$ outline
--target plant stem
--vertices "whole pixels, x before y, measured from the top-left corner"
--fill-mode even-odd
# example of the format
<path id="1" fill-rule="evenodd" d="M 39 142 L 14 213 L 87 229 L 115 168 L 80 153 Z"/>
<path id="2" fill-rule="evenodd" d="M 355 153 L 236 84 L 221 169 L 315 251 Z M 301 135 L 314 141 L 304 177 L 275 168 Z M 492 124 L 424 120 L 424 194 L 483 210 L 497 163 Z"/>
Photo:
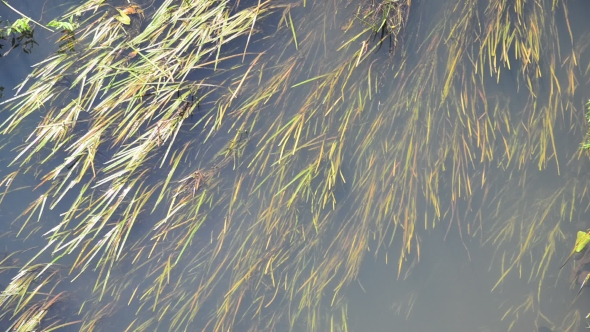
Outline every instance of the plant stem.
<path id="1" fill-rule="evenodd" d="M 26 18 L 35 23 L 44 29 L 45 29 L 51 32 L 55 32 L 54 31 L 46 27 L 42 24 L 25 15 L 13 7 L 4 0 L 1 0 L 5 5 L 18 14 L 25 18 Z"/>

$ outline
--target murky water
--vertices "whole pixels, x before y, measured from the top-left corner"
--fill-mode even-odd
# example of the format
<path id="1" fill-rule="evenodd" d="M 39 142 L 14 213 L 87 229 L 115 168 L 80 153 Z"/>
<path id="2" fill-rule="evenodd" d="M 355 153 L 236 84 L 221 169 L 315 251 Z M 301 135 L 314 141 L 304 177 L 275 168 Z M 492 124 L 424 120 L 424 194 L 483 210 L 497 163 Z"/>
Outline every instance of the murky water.
<path id="1" fill-rule="evenodd" d="M 266 274 L 254 283 L 265 285 L 243 291 L 234 331 L 260 330 L 251 314 L 255 312 L 275 330 L 310 331 L 312 319 L 290 320 L 295 308 L 306 301 L 289 294 L 287 285 L 293 269 L 309 275 L 334 250 L 331 243 L 350 244 L 360 247 L 362 261 L 357 277 L 334 296 L 335 281 L 327 282 L 320 301 L 323 313 L 346 307 L 348 331 L 543 331 L 543 325 L 555 331 L 569 330 L 573 312 L 579 310 L 583 318 L 590 309 L 590 299 L 584 294 L 569 308 L 576 292 L 569 288 L 569 267 L 559 270 L 571 247 L 575 232 L 589 227 L 588 195 L 583 195 L 587 155 L 578 156 L 578 147 L 584 136 L 584 102 L 590 97 L 585 70 L 590 58 L 587 53 L 580 52 L 577 88 L 571 99 L 578 114 L 559 113 L 551 124 L 558 163 L 550 156 L 546 162 L 536 162 L 542 152 L 533 148 L 528 160 L 520 164 L 495 148 L 492 160 L 463 165 L 468 178 L 480 180 L 470 193 L 454 196 L 459 186 L 451 151 L 436 181 L 443 213 L 435 219 L 429 196 L 403 202 L 416 206 L 416 242 L 411 242 L 412 251 L 405 255 L 402 270 L 398 266 L 398 256 L 402 249 L 401 225 L 394 236 L 390 227 L 382 234 L 375 230 L 371 242 L 350 242 L 338 236 L 340 229 L 352 230 L 367 194 L 360 178 L 374 169 L 386 169 L 391 157 L 401 164 L 407 156 L 387 145 L 406 138 L 404 117 L 386 115 L 398 106 L 388 98 L 406 88 L 408 94 L 417 89 L 407 75 L 417 75 L 415 70 L 396 76 L 392 74 L 402 58 L 409 68 L 421 68 L 425 51 L 424 40 L 433 40 L 432 31 L 451 11 L 451 1 L 414 1 L 406 33 L 404 55 L 388 56 L 386 45 L 363 62 L 369 69 L 370 60 L 386 63 L 383 76 L 379 76 L 378 91 L 365 106 L 368 114 L 350 121 L 350 127 L 367 136 L 372 121 L 385 114 L 384 122 L 394 119 L 400 124 L 384 125 L 362 154 L 369 155 L 374 151 L 378 165 L 356 158 L 362 138 L 345 140 L 344 161 L 339 171 L 347 181 L 339 181 L 333 192 L 337 208 L 320 216 L 341 222 L 321 229 L 327 232 L 313 238 L 325 242 L 309 251 L 295 235 L 275 248 L 293 245 L 284 274 L 273 276 Z M 216 234 L 225 231 L 228 218 L 223 208 L 213 208 L 177 266 L 168 275 L 161 297 L 172 303 L 163 308 L 148 309 L 157 302 L 142 303 L 137 297 L 151 297 L 159 274 L 153 273 L 166 264 L 166 249 L 153 244 L 153 255 L 146 255 L 147 249 L 134 243 L 152 243 L 144 239 L 166 212 L 164 207 L 143 216 L 128 237 L 130 252 L 112 269 L 111 284 L 122 285 L 108 290 L 99 302 L 96 280 L 105 277 L 100 269 L 84 271 L 74 282 L 60 282 L 57 289 L 69 293 L 51 313 L 72 320 L 84 319 L 77 309 L 83 305 L 96 315 L 105 314 L 98 329 L 121 331 L 137 322 L 152 321 L 149 329 L 168 330 L 178 308 L 173 303 L 191 303 L 184 294 L 194 292 L 218 265 L 227 269 L 211 288 L 210 298 L 190 325 L 194 330 L 214 330 L 209 320 L 221 307 L 238 275 L 232 264 L 245 264 L 243 247 L 257 248 L 258 242 L 239 233 L 257 228 L 276 194 L 255 199 L 247 193 L 239 192 L 235 223 L 246 225 L 229 227 L 224 239 L 229 243 L 217 252 L 218 258 L 209 264 L 202 262 L 203 252 L 215 252 Z M 64 209 L 46 210 L 38 223 L 35 216 L 17 237 L 24 220 L 12 223 L 40 193 L 22 189 L 6 196 L 0 206 L 0 250 L 10 253 L 30 249 L 14 257 L 15 266 L 30 260 L 47 242 L 40 235 L 59 224 Z M 474 85 L 485 87 L 486 99 L 507 107 L 506 116 L 516 120 L 511 129 L 497 127 L 499 134 L 492 139 L 498 146 L 534 127 L 525 121 L 538 115 L 530 110 L 531 97 L 516 68 L 503 70 L 501 76 L 487 77 Z M 556 69 L 565 68 L 571 47 L 569 27 L 576 47 L 586 42 L 588 3 L 570 0 L 566 17 L 561 6 L 555 11 L 562 55 Z M 5 86 L 5 99 L 11 97 L 11 89 L 25 78 L 33 65 L 55 50 L 47 33 L 39 33 L 39 45 L 30 57 L 17 50 L 2 60 L 0 84 Z M 243 159 L 253 161 L 261 139 L 280 113 L 261 106 L 261 129 L 254 127 Z M 17 153 L 13 150 L 22 144 L 39 118 L 31 117 L 0 152 L 1 163 L 6 166 Z M 235 128 L 229 121 L 218 134 L 197 150 L 200 157 L 213 155 L 210 151 L 221 150 Z M 288 16 L 296 28 L 309 23 L 308 17 L 318 17 L 309 3 L 307 8 L 297 7 Z M 309 90 L 295 90 L 285 98 L 290 109 L 280 109 L 287 114 L 297 114 Z M 288 28 L 269 39 L 250 45 L 250 52 L 261 52 L 269 45 L 292 37 Z M 401 101 L 420 110 L 421 127 L 426 126 L 427 114 L 444 112 L 443 108 L 427 101 L 417 106 Z M 431 146 L 441 146 L 450 138 L 444 124 L 434 124 Z M 296 202 L 293 214 L 302 220 L 312 220 L 316 214 L 304 200 Z M 280 63 L 298 55 L 293 46 L 286 53 L 271 49 L 264 57 Z M 261 23 L 263 31 L 272 31 L 288 20 L 277 13 Z M 339 51 L 324 48 L 327 44 L 311 46 L 317 59 L 335 58 Z M 229 179 L 249 174 L 247 166 L 233 166 L 219 172 Z M 37 3 L 23 2 L 16 8 L 34 17 L 41 17 Z M 334 19 L 353 17 L 355 7 L 342 1 Z M 18 179 L 13 188 L 37 186 L 32 171 Z M 60 273 L 66 275 L 77 259 L 69 255 L 59 259 Z M 553 76 L 546 74 L 535 91 L 550 94 Z M 493 111 L 476 102 L 472 111 L 479 120 Z M 207 164 L 196 157 L 186 159 L 186 171 Z M 433 158 L 421 158 L 413 171 L 430 169 Z M 17 271 L 0 272 L 0 285 L 6 286 Z M 340 29 L 326 29 L 324 40 L 342 38 Z M 295 81 L 300 82 L 324 73 L 301 71 Z M 387 186 L 376 186 L 375 202 L 385 199 Z M 295 170 L 306 167 L 308 161 L 304 156 L 292 163 Z M 328 331 L 330 318 L 317 317 L 319 328 Z M 568 81 L 566 69 L 555 73 L 555 80 Z M 194 138 L 188 129 L 180 133 L 180 142 Z M 272 181 L 279 176 L 262 166 L 260 179 L 272 173 Z M 0 17 L 15 17 L 6 7 L 0 7 Z M 63 161 L 65 154 L 44 166 L 49 169 Z M 313 159 L 316 148 L 297 152 Z M 455 80 L 453 88 L 461 92 L 465 81 Z M 261 243 L 276 241 L 283 234 L 266 237 Z M 436 54 L 440 63 L 447 63 L 447 53 Z M 62 206 L 70 205 L 76 196 L 66 196 Z M 502 235 L 507 224 L 514 228 L 510 236 Z M 153 184 L 166 177 L 154 171 Z M 444 66 L 434 67 L 443 82 Z M 2 167 L 2 178 L 16 168 Z M 135 257 L 147 260 L 145 265 L 137 267 Z M 307 276 L 294 289 L 305 289 Z M 310 59 L 309 70 L 331 66 L 320 67 Z M 474 142 L 463 140 L 463 144 L 477 150 Z M 382 245 L 384 238 L 394 238 L 390 245 Z M 372 224 L 357 231 L 370 233 Z M 238 105 L 249 96 L 241 96 L 234 104 Z M 373 177 L 386 184 L 386 176 Z M 322 128 L 321 120 L 309 127 Z M 337 130 L 319 135 L 336 136 Z M 558 55 L 542 53 L 548 60 Z M 344 268 L 338 268 L 333 274 L 340 276 Z M 104 151 L 106 160 L 115 152 Z M 245 39 L 230 47 L 242 47 Z M 49 14 L 60 11 L 54 4 Z M 276 190 L 267 182 L 263 189 Z M 276 313 L 281 325 L 272 322 Z M 53 258 L 48 255 L 40 258 L 48 262 Z M 79 330 L 79 324 L 64 329 Z M 430 99 L 428 92 L 422 92 L 425 100 Z M 568 196 L 575 184 L 578 191 Z M 232 196 L 231 189 L 220 197 Z M 309 260 L 297 260 L 300 253 Z M 567 200 L 577 202 L 572 209 Z M 197 113 L 191 125 L 200 120 Z M 282 217 L 291 216 L 286 208 Z M 277 296 L 281 303 L 271 302 Z"/>
<path id="2" fill-rule="evenodd" d="M 369 255 L 363 264 L 357 284 L 351 287 L 349 312 L 356 331 L 550 331 L 546 326 L 551 326 L 555 331 L 574 330 L 569 323 L 573 311 L 580 310 L 584 316 L 589 304 L 583 296 L 570 306 L 576 292 L 569 289 L 567 268 L 560 272 L 559 267 L 568 250 L 567 244 L 560 243 L 541 284 L 538 262 L 545 255 L 546 243 L 541 243 L 525 253 L 528 257 L 522 269 L 510 273 L 498 287 L 496 283 L 518 251 L 527 230 L 544 205 L 538 203 L 550 195 L 571 185 L 569 179 L 586 176 L 576 171 L 587 166 L 586 156 L 577 157 L 579 143 L 583 136 L 571 129 L 577 127 L 580 115 L 585 112 L 584 103 L 589 91 L 587 85 L 581 84 L 575 95 L 577 115 L 563 114 L 554 124 L 558 158 L 560 162 L 559 172 L 554 162 L 542 171 L 534 166 L 513 170 L 491 169 L 492 192 L 483 203 L 483 225 L 514 218 L 529 220 L 522 223 L 521 241 L 516 240 L 499 247 L 479 235 L 460 238 L 455 223 L 444 241 L 447 222 L 453 221 L 448 217 L 443 219 L 444 227 L 420 233 L 421 252 L 420 261 L 407 273 L 397 278 L 397 260 L 385 265 L 385 254 Z M 509 101 L 511 112 L 517 114 L 527 107 L 528 94 L 517 79 L 514 71 L 506 71 L 497 83 L 494 78 L 486 82 L 487 91 Z M 558 224 L 564 232 L 568 243 L 572 243 L 572 232 L 589 226 L 587 208 L 579 207 L 569 216 L 560 215 L 558 210 L 552 209 L 538 232 L 549 232 Z M 574 40 L 586 35 L 588 24 L 581 14 L 588 12 L 587 2 L 568 2 L 568 18 Z M 557 17 L 561 35 L 568 35 L 564 17 Z M 481 216 L 467 212 L 462 219 L 463 225 Z M 477 211 L 480 206 L 468 206 L 466 210 Z M 502 203 L 497 205 L 488 203 L 503 198 Z M 412 17 L 422 15 L 413 10 Z M 424 2 L 419 2 L 417 7 L 426 6 Z M 586 54 L 582 63 L 587 63 L 588 59 Z M 558 72 L 556 76 L 566 75 Z"/>

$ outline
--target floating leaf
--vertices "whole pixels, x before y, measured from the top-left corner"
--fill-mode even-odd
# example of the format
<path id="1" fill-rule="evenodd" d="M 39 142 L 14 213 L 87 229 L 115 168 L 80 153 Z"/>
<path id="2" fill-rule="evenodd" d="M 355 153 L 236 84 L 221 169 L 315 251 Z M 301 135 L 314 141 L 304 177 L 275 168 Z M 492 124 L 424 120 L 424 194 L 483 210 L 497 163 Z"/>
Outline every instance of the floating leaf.
<path id="1" fill-rule="evenodd" d="M 585 232 L 581 231 L 578 231 L 577 235 L 576 242 L 574 249 L 576 253 L 582 252 L 590 242 L 590 233 Z"/>
<path id="2" fill-rule="evenodd" d="M 130 5 L 130 6 L 122 8 L 118 8 L 119 12 L 126 14 L 142 14 L 143 12 L 141 9 L 141 7 L 137 5 Z"/>
<path id="3" fill-rule="evenodd" d="M 123 24 L 128 25 L 130 25 L 131 21 L 130 18 L 123 10 L 117 9 L 120 15 L 119 16 L 115 16 L 115 18 Z"/>
<path id="4" fill-rule="evenodd" d="M 576 242 L 573 249 L 568 257 L 565 262 L 561 265 L 560 269 L 564 267 L 567 263 L 573 256 L 576 253 L 582 252 L 590 242 L 590 231 L 586 232 L 580 231 L 578 231 L 577 235 Z"/>

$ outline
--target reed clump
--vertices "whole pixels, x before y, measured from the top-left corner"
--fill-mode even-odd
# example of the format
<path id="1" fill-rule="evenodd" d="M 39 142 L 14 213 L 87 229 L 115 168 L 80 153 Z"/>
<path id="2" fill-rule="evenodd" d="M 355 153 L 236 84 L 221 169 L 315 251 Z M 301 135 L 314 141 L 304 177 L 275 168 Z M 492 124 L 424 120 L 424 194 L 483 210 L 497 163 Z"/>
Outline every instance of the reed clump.
<path id="1" fill-rule="evenodd" d="M 47 243 L 23 269 L 45 260 L 48 267 L 69 259 L 73 278 L 95 269 L 97 278 L 83 316 L 83 326 L 90 331 L 116 313 L 115 306 L 136 305 L 138 316 L 125 322 L 129 330 L 296 330 L 301 323 L 310 331 L 348 330 L 347 288 L 358 275 L 368 250 L 396 263 L 399 278 L 408 275 L 407 261 L 419 261 L 421 246 L 420 233 L 436 227 L 455 228 L 462 237 L 479 239 L 482 244 L 493 243 L 503 259 L 498 284 L 512 271 L 521 271 L 525 255 L 544 243 L 551 244 L 530 275 L 541 283 L 561 231 L 544 232 L 548 213 L 560 208 L 565 218 L 563 199 L 569 191 L 558 191 L 542 201 L 543 210 L 532 218 L 507 218 L 489 211 L 511 210 L 504 205 L 514 189 L 495 180 L 526 168 L 560 167 L 554 132 L 558 115 L 569 111 L 576 82 L 555 74 L 561 62 L 575 76 L 575 59 L 584 49 L 573 49 L 570 58 L 542 61 L 540 49 L 559 55 L 554 6 L 565 6 L 561 1 L 516 2 L 466 0 L 442 6 L 433 22 L 410 22 L 411 1 L 369 1 L 347 7 L 351 1 L 262 1 L 247 5 L 225 1 L 167 1 L 156 7 L 140 3 L 115 6 L 90 1 L 69 12 L 59 21 L 78 22 L 73 46 L 41 62 L 8 103 L 12 108 L 7 120 L 0 127 L 5 135 L 26 125 L 35 128 L 12 162 L 15 169 L 2 183 L 10 183 L 43 165 L 36 192 L 42 192 L 17 221 L 23 232 L 44 219 L 47 209 L 57 209 L 62 218 L 57 225 L 42 229 Z M 506 75 L 512 75 L 528 101 L 515 112 L 513 103 L 489 91 Z M 550 94 L 538 93 L 542 77 L 549 77 Z M 389 38 L 394 57 L 378 51 Z M 518 242 L 520 251 L 512 253 L 505 245 Z M 416 47 L 410 52 L 402 44 L 406 40 Z M 39 122 L 32 120 L 36 114 L 44 115 Z M 526 186 L 526 174 L 518 184 Z"/>
<path id="2" fill-rule="evenodd" d="M 388 41 L 390 52 L 394 51 L 402 41 L 404 30 L 408 23 L 411 5 L 411 0 L 387 0 L 383 1 L 379 0 L 372 0 L 359 3 L 356 18 L 368 26 L 373 32 L 371 39 L 376 40 L 380 43 Z"/>

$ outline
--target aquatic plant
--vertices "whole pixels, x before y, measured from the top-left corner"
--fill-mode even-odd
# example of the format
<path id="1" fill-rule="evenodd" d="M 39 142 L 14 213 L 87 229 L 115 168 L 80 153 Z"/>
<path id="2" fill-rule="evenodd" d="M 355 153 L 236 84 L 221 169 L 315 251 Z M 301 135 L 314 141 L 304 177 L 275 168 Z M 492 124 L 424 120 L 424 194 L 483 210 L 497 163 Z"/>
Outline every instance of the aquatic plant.
<path id="1" fill-rule="evenodd" d="M 22 269 L 43 264 L 49 269 L 68 260 L 72 280 L 92 270 L 98 271 L 91 301 L 85 302 L 82 327 L 93 331 L 102 320 L 116 314 L 116 306 L 133 304 L 152 318 L 127 318 L 128 329 L 293 330 L 301 323 L 310 331 L 348 330 L 346 289 L 357 276 L 368 253 L 392 255 L 401 278 L 408 261 L 420 260 L 421 233 L 440 226 L 494 246 L 502 265 L 496 270 L 499 285 L 509 273 L 525 269 L 522 258 L 544 245 L 544 253 L 530 270 L 530 278 L 538 278 L 539 290 L 562 233 L 558 226 L 547 233 L 545 220 L 552 211 L 560 211 L 562 220 L 572 219 L 575 199 L 587 195 L 579 183 L 537 199 L 533 216 L 519 219 L 530 203 L 523 198 L 510 200 L 514 188 L 494 180 L 528 168 L 567 167 L 559 163 L 554 131 L 559 115 L 569 114 L 576 85 L 577 58 L 586 48 L 573 48 L 568 56 L 560 59 L 555 8 L 568 12 L 562 1 L 515 2 L 465 0 L 428 9 L 438 11 L 438 22 L 411 22 L 411 1 L 283 1 L 261 1 L 247 5 L 225 1 L 166 1 L 156 7 L 141 3 L 123 3 L 119 6 L 89 0 L 58 20 L 80 25 L 66 30 L 59 51 L 37 66 L 6 104 L 12 108 L 1 128 L 6 135 L 20 128 L 34 128 L 12 163 L 15 168 L 1 183 L 10 184 L 42 167 L 37 189 L 42 192 L 17 221 L 22 235 L 45 219 L 48 209 L 57 210 L 62 219 L 55 226 L 40 226 L 47 242 Z M 509 75 L 526 96 L 526 105 L 516 105 L 490 90 Z M 541 77 L 549 77 L 549 93 L 540 94 Z M 17 296 L 6 293 L 4 308 L 13 308 Z M 390 38 L 391 54 L 379 51 Z M 518 242 L 518 252 L 511 252 L 505 244 Z M 567 71 L 565 79 L 556 71 L 563 63 Z M 527 181 L 526 173 L 516 181 L 524 188 Z M 555 56 L 541 59 L 541 49 Z M 32 313 L 41 308 L 31 301 Z M 573 120 L 570 131 L 580 131 Z M 507 218 L 501 211 L 516 212 Z"/>

